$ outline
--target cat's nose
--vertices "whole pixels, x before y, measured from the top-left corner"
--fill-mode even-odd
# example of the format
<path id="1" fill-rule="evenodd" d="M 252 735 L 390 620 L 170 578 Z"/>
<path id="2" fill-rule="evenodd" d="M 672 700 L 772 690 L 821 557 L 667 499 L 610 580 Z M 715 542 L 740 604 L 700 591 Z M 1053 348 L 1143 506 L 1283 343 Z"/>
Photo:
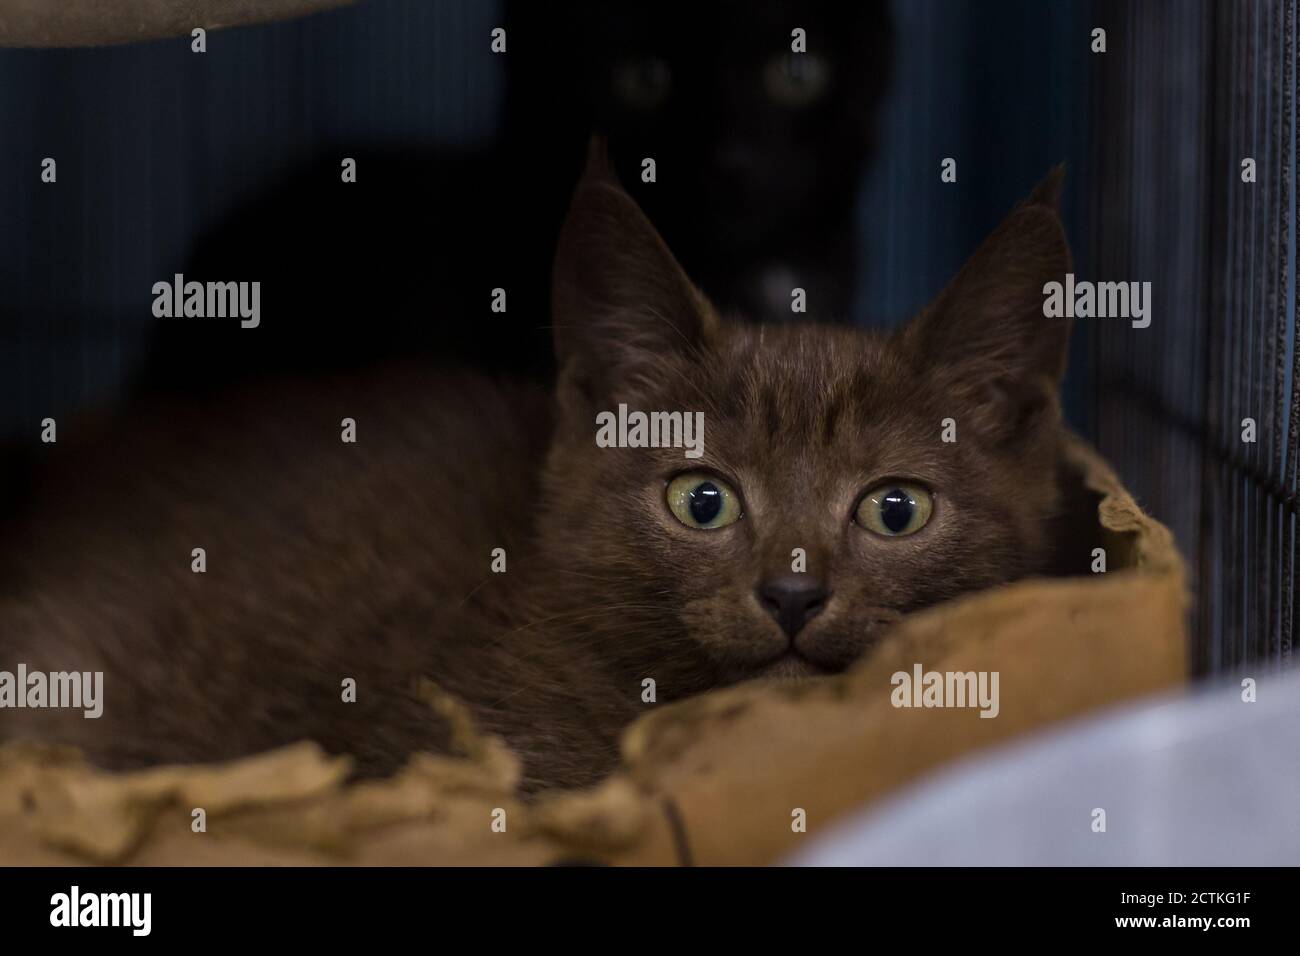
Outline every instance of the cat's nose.
<path id="1" fill-rule="evenodd" d="M 756 591 L 759 604 L 772 614 L 788 637 L 793 639 L 808 621 L 824 608 L 829 595 L 823 583 L 815 578 L 805 574 L 790 574 L 762 582 Z"/>

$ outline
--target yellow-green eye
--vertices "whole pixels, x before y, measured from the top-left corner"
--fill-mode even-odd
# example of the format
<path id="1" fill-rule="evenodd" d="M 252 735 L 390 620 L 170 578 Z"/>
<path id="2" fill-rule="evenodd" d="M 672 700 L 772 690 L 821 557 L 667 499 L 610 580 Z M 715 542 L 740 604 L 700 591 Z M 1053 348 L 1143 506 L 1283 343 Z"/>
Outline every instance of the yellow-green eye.
<path id="1" fill-rule="evenodd" d="M 829 65 L 814 53 L 789 53 L 773 57 L 766 65 L 763 72 L 764 84 L 769 97 L 780 106 L 795 109 L 802 109 L 812 105 L 820 99 L 829 85 L 830 75 Z"/>
<path id="2" fill-rule="evenodd" d="M 646 56 L 621 61 L 613 70 L 613 84 L 615 92 L 625 104 L 635 109 L 649 111 L 659 108 L 668 99 L 672 85 L 672 72 L 668 64 L 658 57 Z"/>
<path id="3" fill-rule="evenodd" d="M 858 506 L 855 516 L 858 523 L 877 534 L 894 537 L 910 535 L 928 524 L 932 511 L 932 496 L 923 486 L 909 482 L 890 482 L 874 489 L 862 498 Z"/>
<path id="4" fill-rule="evenodd" d="M 712 530 L 724 527 L 737 521 L 741 515 L 740 498 L 728 484 L 715 476 L 706 473 L 694 472 L 677 476 L 668 483 L 666 494 L 667 503 L 671 512 L 682 524 L 695 529 Z"/>

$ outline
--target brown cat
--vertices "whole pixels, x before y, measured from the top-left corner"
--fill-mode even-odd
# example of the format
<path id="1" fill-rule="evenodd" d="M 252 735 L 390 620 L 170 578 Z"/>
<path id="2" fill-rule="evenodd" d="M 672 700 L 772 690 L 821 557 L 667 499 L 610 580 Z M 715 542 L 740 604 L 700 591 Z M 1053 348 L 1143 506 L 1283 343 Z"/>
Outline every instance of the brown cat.
<path id="1" fill-rule="evenodd" d="M 414 750 L 449 747 L 446 725 L 410 690 L 419 674 L 466 700 L 483 727 L 501 734 L 525 758 L 527 787 L 590 784 L 615 765 L 619 732 L 645 710 L 643 680 L 654 679 L 658 704 L 746 678 L 833 673 L 855 661 L 902 613 L 1047 569 L 1058 510 L 1059 386 L 1069 325 L 1042 315 L 1042 286 L 1071 268 L 1056 209 L 1057 173 L 1011 214 L 929 309 L 891 336 L 818 326 L 753 327 L 720 321 L 594 149 L 561 237 L 552 302 L 560 374 L 553 402 L 527 387 L 418 367 L 391 368 L 365 379 L 278 382 L 186 407 L 147 408 L 102 425 L 62 431 L 26 516 L 4 529 L 0 576 L 0 671 L 103 671 L 103 712 L 0 707 L 0 736 L 69 740 L 106 768 L 230 758 L 309 737 L 356 758 L 362 773 L 391 772 Z M 596 417 L 623 404 L 632 410 L 704 413 L 703 456 L 689 459 L 680 447 L 597 447 Z M 356 443 L 339 440 L 342 419 L 355 420 Z M 356 702 L 343 701 L 347 678 L 355 681 Z"/>

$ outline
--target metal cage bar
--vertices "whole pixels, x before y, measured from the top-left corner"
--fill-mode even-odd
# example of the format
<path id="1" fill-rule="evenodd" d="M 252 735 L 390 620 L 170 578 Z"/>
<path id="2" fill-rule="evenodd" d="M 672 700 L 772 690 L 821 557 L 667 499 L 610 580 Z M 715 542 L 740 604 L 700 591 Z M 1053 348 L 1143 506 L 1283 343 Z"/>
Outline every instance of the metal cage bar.
<path id="1" fill-rule="evenodd" d="M 1251 0 L 1206 3 L 1100 5 L 1099 19 L 1111 25 L 1123 63 L 1099 65 L 1096 134 L 1110 148 L 1098 151 L 1100 206 L 1093 234 L 1097 280 L 1151 282 L 1156 303 L 1151 327 L 1137 330 L 1114 320 L 1097 320 L 1097 441 L 1144 505 L 1172 527 L 1189 561 L 1194 595 L 1192 663 L 1199 674 L 1283 666 L 1291 659 L 1295 632 L 1297 470 L 1300 453 L 1300 357 L 1296 348 L 1297 183 L 1296 162 L 1297 1 Z M 1243 175 L 1242 160 L 1254 159 L 1254 181 Z"/>

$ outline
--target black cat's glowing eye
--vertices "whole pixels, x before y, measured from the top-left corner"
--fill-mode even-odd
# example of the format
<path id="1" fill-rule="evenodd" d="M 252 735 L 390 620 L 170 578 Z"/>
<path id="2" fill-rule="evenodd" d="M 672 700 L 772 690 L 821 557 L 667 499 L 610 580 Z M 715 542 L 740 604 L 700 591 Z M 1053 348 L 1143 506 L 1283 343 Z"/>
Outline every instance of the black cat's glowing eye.
<path id="1" fill-rule="evenodd" d="M 666 492 L 666 503 L 676 519 L 688 527 L 703 530 L 714 530 L 734 523 L 741 515 L 740 501 L 738 496 L 728 484 L 715 476 L 700 471 L 677 476 L 669 482 Z"/>
<path id="2" fill-rule="evenodd" d="M 612 79 L 614 92 L 625 105 L 635 109 L 649 111 L 662 106 L 671 91 L 672 83 L 671 67 L 663 60 L 653 55 L 622 60 L 613 68 Z"/>
<path id="3" fill-rule="evenodd" d="M 856 521 L 867 529 L 884 536 L 899 537 L 913 534 L 927 524 L 932 514 L 933 502 L 930 493 L 920 485 L 909 482 L 890 482 L 874 489 L 861 499 L 855 513 Z"/>
<path id="4" fill-rule="evenodd" d="M 821 98 L 829 86 L 830 72 L 829 67 L 823 59 L 812 53 L 789 53 L 773 57 L 766 65 L 763 72 L 764 85 L 770 99 L 784 107 L 798 109 L 810 106 Z"/>

